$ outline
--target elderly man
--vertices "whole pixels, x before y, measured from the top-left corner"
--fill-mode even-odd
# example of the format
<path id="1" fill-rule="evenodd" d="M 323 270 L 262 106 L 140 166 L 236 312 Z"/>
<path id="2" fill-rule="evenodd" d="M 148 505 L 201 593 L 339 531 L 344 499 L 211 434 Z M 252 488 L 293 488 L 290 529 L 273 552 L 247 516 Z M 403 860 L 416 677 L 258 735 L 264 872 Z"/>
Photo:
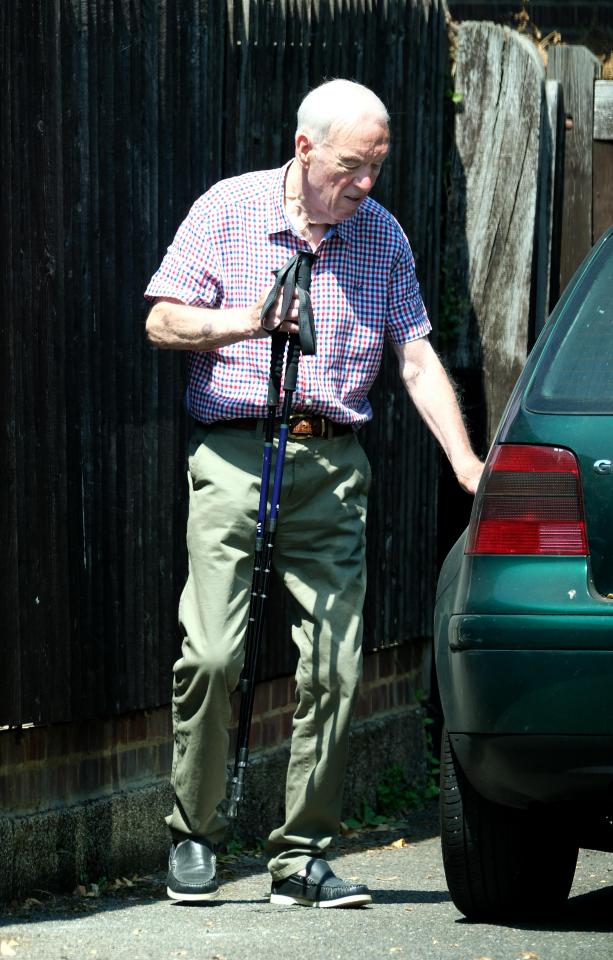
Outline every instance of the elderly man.
<path id="1" fill-rule="evenodd" d="M 447 455 L 462 487 L 474 493 L 483 466 L 471 449 L 454 391 L 427 337 L 431 327 L 419 291 L 410 246 L 396 220 L 369 196 L 389 149 L 388 110 L 371 90 L 347 80 L 334 80 L 312 91 L 299 106 L 294 158 L 279 169 L 252 173 L 218 183 L 195 202 L 145 293 L 155 301 L 146 323 L 149 338 L 157 347 L 190 351 L 186 406 L 196 422 L 189 450 L 188 579 L 180 601 L 179 617 L 184 639 L 174 671 L 173 706 L 175 745 L 172 780 L 177 801 L 168 821 L 172 836 L 167 892 L 172 899 L 205 900 L 217 894 L 214 846 L 227 826 L 219 805 L 225 795 L 230 699 L 241 671 L 257 513 L 270 348 L 260 313 L 277 271 L 297 251 L 315 252 L 310 290 L 317 332 L 317 353 L 300 360 L 293 410 L 301 413 L 290 430 L 274 561 L 295 608 L 293 638 L 298 647 L 297 696 L 287 777 L 285 822 L 270 833 L 271 902 L 333 907 L 370 903 L 368 887 L 335 877 L 324 855 L 339 826 L 351 712 L 360 676 L 366 506 L 370 469 L 356 432 L 372 416 L 367 395 L 377 373 L 385 339 L 392 342 L 408 394 Z M 298 334 L 298 300 L 284 316 L 278 301 L 267 315 L 267 326 Z"/>

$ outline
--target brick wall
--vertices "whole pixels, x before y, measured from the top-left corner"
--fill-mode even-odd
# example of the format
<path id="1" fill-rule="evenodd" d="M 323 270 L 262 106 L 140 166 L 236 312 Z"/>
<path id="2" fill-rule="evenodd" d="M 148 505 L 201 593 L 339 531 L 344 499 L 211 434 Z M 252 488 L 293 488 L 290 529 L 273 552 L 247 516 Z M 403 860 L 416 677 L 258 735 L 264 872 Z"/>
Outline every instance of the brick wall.
<path id="1" fill-rule="evenodd" d="M 19 815 L 68 806 L 80 801 L 107 795 L 168 777 L 172 754 L 172 735 L 170 707 L 162 708 L 106 720 L 92 720 L 46 727 L 27 727 L 0 731 L 0 809 L 5 816 Z M 417 689 L 426 687 L 424 645 L 413 644 L 365 654 L 363 678 L 356 707 L 356 720 L 383 715 L 415 704 Z M 260 683 L 256 690 L 250 749 L 254 752 L 278 746 L 289 738 L 295 703 L 295 684 L 291 676 Z M 238 720 L 239 697 L 235 696 L 233 707 L 233 734 Z"/>

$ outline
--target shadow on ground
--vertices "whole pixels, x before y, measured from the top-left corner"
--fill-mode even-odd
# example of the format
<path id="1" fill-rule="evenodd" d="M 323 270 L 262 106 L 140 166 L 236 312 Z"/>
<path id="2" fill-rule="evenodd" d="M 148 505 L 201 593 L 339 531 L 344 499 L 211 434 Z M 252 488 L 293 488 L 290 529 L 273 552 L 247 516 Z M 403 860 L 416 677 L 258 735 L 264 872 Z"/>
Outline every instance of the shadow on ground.
<path id="1" fill-rule="evenodd" d="M 557 914 L 545 922 L 529 921 L 518 923 L 491 923 L 487 925 L 527 931 L 570 932 L 604 932 L 613 931 L 613 885 L 601 889 L 571 897 Z M 456 923 L 466 926 L 480 926 L 479 922 L 460 917 Z"/>

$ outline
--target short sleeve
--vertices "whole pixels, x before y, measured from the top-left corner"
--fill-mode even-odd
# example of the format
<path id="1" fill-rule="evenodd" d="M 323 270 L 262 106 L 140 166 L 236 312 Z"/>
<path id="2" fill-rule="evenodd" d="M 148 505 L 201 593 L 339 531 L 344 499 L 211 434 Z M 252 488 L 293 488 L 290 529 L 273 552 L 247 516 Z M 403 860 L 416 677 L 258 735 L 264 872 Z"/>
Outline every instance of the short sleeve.
<path id="1" fill-rule="evenodd" d="M 414 260 L 408 240 L 403 236 L 399 254 L 391 271 L 389 280 L 386 325 L 386 337 L 394 343 L 403 343 L 423 337 L 432 331 L 431 324 L 421 294 L 418 280 L 416 276 Z"/>
<path id="2" fill-rule="evenodd" d="M 223 283 L 216 253 L 206 195 L 196 201 L 178 230 L 160 266 L 150 281 L 145 292 L 145 299 L 172 297 L 192 306 L 218 307 L 223 297 Z"/>

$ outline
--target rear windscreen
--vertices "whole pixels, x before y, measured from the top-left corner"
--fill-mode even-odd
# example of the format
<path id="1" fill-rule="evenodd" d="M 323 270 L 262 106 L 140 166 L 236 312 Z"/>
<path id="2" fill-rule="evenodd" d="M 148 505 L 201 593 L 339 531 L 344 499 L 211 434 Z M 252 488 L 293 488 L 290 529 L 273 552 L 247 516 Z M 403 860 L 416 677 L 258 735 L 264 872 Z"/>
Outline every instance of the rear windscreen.
<path id="1" fill-rule="evenodd" d="M 565 413 L 613 413 L 613 236 L 602 247 L 599 255 L 593 262 L 570 299 L 539 359 L 535 375 L 525 403 L 529 409 L 538 412 Z"/>

